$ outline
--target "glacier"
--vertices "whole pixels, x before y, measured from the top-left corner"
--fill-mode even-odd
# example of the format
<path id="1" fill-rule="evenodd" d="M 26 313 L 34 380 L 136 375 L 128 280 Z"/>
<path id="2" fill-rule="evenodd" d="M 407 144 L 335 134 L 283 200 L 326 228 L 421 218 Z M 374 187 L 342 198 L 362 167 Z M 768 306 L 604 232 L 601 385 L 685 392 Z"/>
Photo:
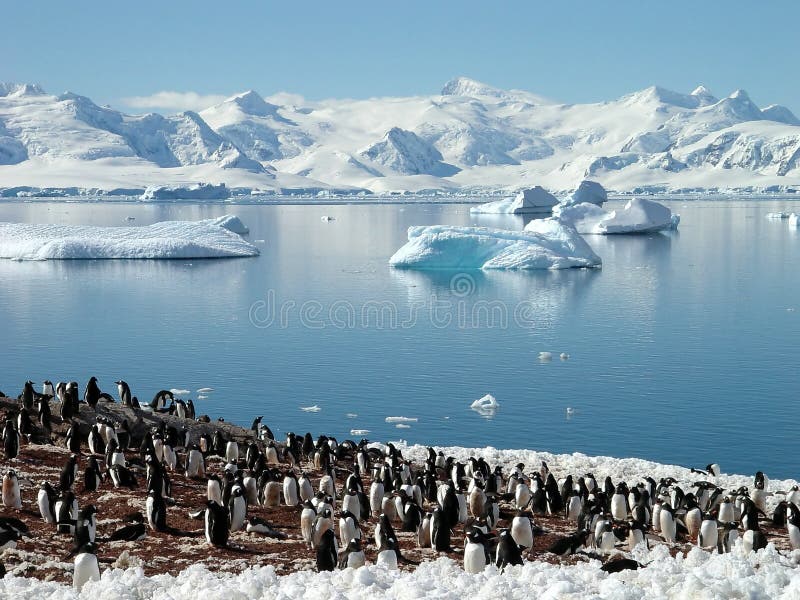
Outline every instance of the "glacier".
<path id="1" fill-rule="evenodd" d="M 108 227 L 76 225 L 0 223 L 0 258 L 22 260 L 109 259 L 182 259 L 244 257 L 258 256 L 259 250 L 244 240 L 235 230 L 246 228 L 237 217 L 226 216 L 217 219 L 198 221 L 167 221 L 139 227 Z"/>
<path id="2" fill-rule="evenodd" d="M 518 232 L 483 227 L 435 226 L 422 226 L 410 227 L 408 231 L 408 242 L 398 250 L 389 260 L 390 265 L 399 268 L 426 269 L 557 269 L 595 267 L 601 266 L 601 260 L 574 228 L 554 220 L 539 220 L 530 222 L 537 225 L 529 230 Z"/>
<path id="3" fill-rule="evenodd" d="M 573 181 L 589 178 L 618 193 L 712 190 L 724 192 L 797 193 L 800 189 L 800 122 L 788 108 L 770 103 L 762 108 L 742 89 L 720 98 L 701 86 L 687 94 L 652 86 L 606 102 L 565 105 L 525 91 L 500 89 L 462 76 L 445 84 L 439 93 L 407 97 L 311 100 L 285 94 L 264 98 L 251 89 L 204 110 L 167 116 L 155 114 L 132 115 L 99 105 L 75 92 L 53 95 L 31 84 L 0 84 L 0 196 L 72 189 L 104 192 L 145 189 L 149 186 L 187 187 L 194 183 L 225 184 L 230 190 L 258 190 L 271 194 L 464 194 L 507 194 L 535 183 L 557 192 L 568 191 Z"/>
<path id="4" fill-rule="evenodd" d="M 641 198 L 633 198 L 626 203 L 623 208 L 607 211 L 594 204 L 588 202 L 569 205 L 560 205 L 554 208 L 553 213 L 555 218 L 561 222 L 575 227 L 580 234 L 625 234 L 648 233 L 673 229 L 677 228 L 679 221 L 678 215 L 674 215 L 669 208 L 657 202 Z"/>

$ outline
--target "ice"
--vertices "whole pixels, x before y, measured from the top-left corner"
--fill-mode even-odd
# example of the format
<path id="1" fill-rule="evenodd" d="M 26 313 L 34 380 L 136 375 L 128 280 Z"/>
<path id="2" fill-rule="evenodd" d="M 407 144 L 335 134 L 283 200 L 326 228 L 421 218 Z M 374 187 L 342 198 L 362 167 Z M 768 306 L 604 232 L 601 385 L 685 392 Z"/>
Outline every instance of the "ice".
<path id="1" fill-rule="evenodd" d="M 554 206 L 558 204 L 558 200 L 555 197 L 540 186 L 536 186 L 533 188 L 523 190 L 517 193 L 514 197 L 487 203 L 471 208 L 470 212 L 474 214 L 549 214 Z"/>
<path id="2" fill-rule="evenodd" d="M 786 219 L 790 216 L 789 213 L 783 212 L 770 212 L 765 215 L 765 219 L 775 220 L 779 220 Z"/>
<path id="3" fill-rule="evenodd" d="M 326 222 L 330 222 L 335 221 L 335 217 L 330 216 L 326 215 L 324 215 L 321 217 L 321 221 Z"/>
<path id="4" fill-rule="evenodd" d="M 594 181 L 585 180 L 580 183 L 578 188 L 569 196 L 560 202 L 561 205 L 572 205 L 585 203 L 600 206 L 607 201 L 607 192 L 602 185 Z"/>
<path id="5" fill-rule="evenodd" d="M 800 227 L 800 216 L 796 213 L 791 213 L 788 217 L 788 225 L 791 227 L 796 227 L 794 228 Z"/>
<path id="6" fill-rule="evenodd" d="M 570 356 L 569 355 L 568 353 L 563 352 L 559 355 L 561 360 L 564 361 L 568 360 Z"/>
<path id="7" fill-rule="evenodd" d="M 146 188 L 140 199 L 143 200 L 213 200 L 226 199 L 230 197 L 230 191 L 224 183 L 217 185 L 202 183 L 186 187 L 180 186 L 151 186 Z"/>
<path id="8" fill-rule="evenodd" d="M 398 429 L 410 429 L 411 427 L 410 425 L 402 423 L 397 423 L 395 427 Z"/>
<path id="9" fill-rule="evenodd" d="M 554 221 L 533 220 L 523 233 L 482 227 L 436 226 L 410 227 L 408 233 L 409 241 L 390 258 L 390 265 L 401 268 L 430 269 L 560 269 L 576 267 L 596 267 L 601 265 L 601 260 L 574 228 Z"/>
<path id="10" fill-rule="evenodd" d="M 539 360 L 545 362 L 551 361 L 552 359 L 552 353 L 548 351 L 541 351 L 538 356 Z"/>
<path id="11" fill-rule="evenodd" d="M 196 390 L 197 393 L 201 393 L 205 394 L 210 393 L 214 391 L 214 388 L 208 387 L 204 387 Z"/>
<path id="12" fill-rule="evenodd" d="M 234 215 L 225 215 L 210 221 L 214 224 L 220 226 L 234 233 L 241 235 L 249 234 L 249 229 L 240 219 L 240 218 Z"/>
<path id="13" fill-rule="evenodd" d="M 320 412 L 322 408 L 317 405 L 311 405 L 313 406 L 301 407 L 300 406 L 300 410 L 306 412 Z"/>
<path id="14" fill-rule="evenodd" d="M 575 227 L 581 234 L 621 234 L 654 232 L 672 229 L 676 229 L 679 221 L 669 208 L 655 201 L 639 198 L 634 198 L 627 202 L 622 209 L 607 211 L 593 204 L 585 203 L 570 205 L 559 205 L 554 211 L 554 217 L 561 222 Z"/>
<path id="15" fill-rule="evenodd" d="M 385 417 L 385 423 L 402 423 L 417 422 L 418 418 L 414 417 L 396 416 Z"/>
<path id="16" fill-rule="evenodd" d="M 0 257 L 22 260 L 71 259 L 171 259 L 235 257 L 257 256 L 260 251 L 236 234 L 210 221 L 168 221 L 145 226 L 106 227 L 73 225 L 0 223 Z"/>
<path id="17" fill-rule="evenodd" d="M 356 436 L 362 436 L 366 435 L 370 433 L 370 430 L 366 429 L 351 429 L 349 434 Z"/>
<path id="18" fill-rule="evenodd" d="M 177 396 L 187 395 L 191 393 L 190 390 L 184 389 L 173 388 L 168 391 Z"/>
<path id="19" fill-rule="evenodd" d="M 491 417 L 495 415 L 500 406 L 495 397 L 490 394 L 487 394 L 479 399 L 474 401 L 470 406 L 471 409 L 486 417 Z"/>

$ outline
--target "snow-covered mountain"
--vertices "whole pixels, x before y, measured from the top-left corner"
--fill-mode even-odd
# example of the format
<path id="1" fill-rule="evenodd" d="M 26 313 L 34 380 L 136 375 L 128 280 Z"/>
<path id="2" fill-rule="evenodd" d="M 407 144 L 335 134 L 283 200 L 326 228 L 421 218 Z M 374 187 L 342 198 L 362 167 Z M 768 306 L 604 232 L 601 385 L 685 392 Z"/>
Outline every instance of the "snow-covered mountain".
<path id="1" fill-rule="evenodd" d="M 439 95 L 311 102 L 285 95 L 266 99 L 250 90 L 198 113 L 127 115 L 75 94 L 49 95 L 35 84 L 0 84 L 0 188 L 71 186 L 107 189 L 206 182 L 267 190 L 323 190 L 388 192 L 432 190 L 451 191 L 495 191 L 540 185 L 553 190 L 569 190 L 587 176 L 618 192 L 642 189 L 800 189 L 800 122 L 788 108 L 774 104 L 760 109 L 742 89 L 720 99 L 701 86 L 687 95 L 654 86 L 606 103 L 563 105 L 524 91 L 498 89 L 465 77 L 448 82 Z"/>

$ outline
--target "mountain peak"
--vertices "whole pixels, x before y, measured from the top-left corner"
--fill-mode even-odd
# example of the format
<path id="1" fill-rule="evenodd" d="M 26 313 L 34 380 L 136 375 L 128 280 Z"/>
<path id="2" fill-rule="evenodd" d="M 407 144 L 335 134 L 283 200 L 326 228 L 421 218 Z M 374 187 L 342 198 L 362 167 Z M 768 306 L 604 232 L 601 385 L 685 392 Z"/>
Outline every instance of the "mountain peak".
<path id="1" fill-rule="evenodd" d="M 236 104 L 245 113 L 256 116 L 266 116 L 274 113 L 277 107 L 266 102 L 258 93 L 253 90 L 250 90 L 230 97 L 225 102 Z"/>
<path id="2" fill-rule="evenodd" d="M 46 95 L 46 93 L 39 85 L 26 83 L 0 82 L 0 97 L 6 97 L 39 96 Z"/>
<path id="3" fill-rule="evenodd" d="M 749 102 L 750 100 L 748 93 L 742 89 L 738 89 L 731 93 L 728 98 L 738 100 L 745 101 Z"/>
<path id="4" fill-rule="evenodd" d="M 461 76 L 447 82 L 442 89 L 441 95 L 446 96 L 483 96 L 500 97 L 506 94 L 503 91 L 475 80 Z"/>

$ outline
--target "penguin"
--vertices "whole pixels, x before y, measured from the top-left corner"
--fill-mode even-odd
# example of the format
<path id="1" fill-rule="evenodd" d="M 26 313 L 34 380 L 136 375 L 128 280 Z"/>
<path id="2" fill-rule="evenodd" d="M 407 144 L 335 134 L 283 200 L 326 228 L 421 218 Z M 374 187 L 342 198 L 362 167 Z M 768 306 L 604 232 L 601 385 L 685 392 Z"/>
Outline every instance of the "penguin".
<path id="1" fill-rule="evenodd" d="M 92 492 L 97 490 L 102 479 L 102 475 L 96 459 L 94 456 L 90 456 L 87 461 L 87 466 L 84 473 L 84 491 Z"/>
<path id="2" fill-rule="evenodd" d="M 561 538 L 557 540 L 548 548 L 548 552 L 562 556 L 565 556 L 573 554 L 585 544 L 590 534 L 589 530 L 581 530 L 571 535 Z"/>
<path id="3" fill-rule="evenodd" d="M 49 524 L 55 524 L 57 519 L 56 518 L 55 506 L 56 494 L 49 482 L 43 482 L 40 487 L 37 498 L 37 504 L 41 515 L 44 521 Z"/>
<path id="4" fill-rule="evenodd" d="M 12 468 L 4 475 L 2 483 L 2 499 L 4 508 L 21 509 L 22 507 L 21 496 L 18 478 L 16 473 Z"/>
<path id="5" fill-rule="evenodd" d="M 516 516 L 513 518 L 510 530 L 510 535 L 516 545 L 530 550 L 533 546 L 533 532 L 532 523 L 528 513 L 522 511 L 518 511 Z"/>
<path id="6" fill-rule="evenodd" d="M 256 434 L 256 437 L 259 437 L 259 433 L 263 416 L 257 416 L 253 421 L 251 426 L 251 430 Z"/>
<path id="7" fill-rule="evenodd" d="M 88 443 L 90 454 L 101 455 L 105 454 L 105 445 L 99 432 L 99 428 L 96 424 L 91 427 L 88 438 Z"/>
<path id="8" fill-rule="evenodd" d="M 611 497 L 610 513 L 615 520 L 622 521 L 627 519 L 628 513 L 628 501 L 626 497 L 627 491 L 625 483 L 623 481 L 617 485 L 615 493 Z"/>
<path id="9" fill-rule="evenodd" d="M 126 467 L 122 466 L 118 464 L 114 464 L 109 470 L 109 475 L 111 476 L 112 482 L 115 488 L 123 487 L 136 488 L 138 485 L 136 478 L 132 471 Z"/>
<path id="10" fill-rule="evenodd" d="M 694 494 L 690 493 L 685 496 L 684 500 L 686 511 L 684 518 L 684 522 L 688 531 L 690 537 L 695 538 L 699 533 L 703 519 L 703 516 L 700 508 L 698 506 Z M 713 545 L 716 546 L 716 538 Z"/>
<path id="11" fill-rule="evenodd" d="M 437 506 L 433 511 L 431 518 L 431 547 L 435 550 L 441 552 L 448 552 L 452 551 L 451 542 L 451 530 L 449 525 L 445 518 L 444 514 L 441 508 Z"/>
<path id="12" fill-rule="evenodd" d="M 348 543 L 345 549 L 341 554 L 339 560 L 338 565 L 340 569 L 349 568 L 355 569 L 364 566 L 366 562 L 364 551 L 362 549 L 360 539 L 351 539 Z"/>
<path id="13" fill-rule="evenodd" d="M 30 437 L 33 432 L 33 424 L 31 420 L 29 412 L 26 408 L 21 407 L 17 415 L 16 429 L 20 436 L 26 440 L 30 440 Z"/>
<path id="14" fill-rule="evenodd" d="M 174 401 L 174 395 L 171 391 L 167 390 L 161 390 L 156 393 L 153 399 L 148 406 L 155 412 L 164 412 L 167 407 L 167 400 Z"/>
<path id="15" fill-rule="evenodd" d="M 659 515 L 660 523 L 659 523 L 661 535 L 664 541 L 670 543 L 676 542 L 677 536 L 677 525 L 674 516 L 674 511 L 669 503 L 662 503 Z"/>
<path id="16" fill-rule="evenodd" d="M 726 523 L 736 521 L 735 508 L 729 496 L 725 496 L 720 504 L 718 508 L 718 520 L 722 523 Z"/>
<path id="17" fill-rule="evenodd" d="M 481 573 L 490 562 L 487 546 L 488 542 L 483 533 L 477 529 L 473 528 L 466 534 L 467 541 L 464 550 L 464 557 L 463 562 L 465 572 L 472 574 Z"/>
<path id="18" fill-rule="evenodd" d="M 77 423 L 73 422 L 69 428 L 68 428 L 65 439 L 65 444 L 67 449 L 74 454 L 80 454 L 80 440 L 79 427 Z"/>
<path id="19" fill-rule="evenodd" d="M 73 586 L 79 593 L 88 581 L 99 581 L 100 577 L 99 566 L 96 554 L 96 546 L 92 541 L 78 548 L 74 561 L 73 582 Z"/>
<path id="20" fill-rule="evenodd" d="M 220 504 L 213 500 L 208 500 L 205 512 L 205 535 L 207 542 L 211 545 L 218 547 L 227 547 L 229 536 L 229 511 Z"/>
<path id="21" fill-rule="evenodd" d="M 32 381 L 26 381 L 24 385 L 23 391 L 20 397 L 22 404 L 22 408 L 28 411 L 32 411 L 34 406 L 35 393 Z"/>
<path id="22" fill-rule="evenodd" d="M 304 502 L 314 497 L 313 487 L 310 480 L 305 472 L 301 472 L 301 475 L 297 482 L 299 493 L 300 501 Z"/>
<path id="23" fill-rule="evenodd" d="M 330 509 L 326 508 L 318 513 L 312 527 L 312 546 L 318 548 L 321 542 L 322 537 L 328 529 L 333 533 L 334 527 L 332 517 L 332 513 Z M 334 538 L 334 546 L 336 542 Z"/>
<path id="24" fill-rule="evenodd" d="M 12 460 L 17 458 L 19 452 L 20 442 L 19 434 L 16 427 L 11 419 L 7 419 L 3 430 L 2 435 L 4 446 L 4 452 L 7 459 Z"/>
<path id="25" fill-rule="evenodd" d="M 508 529 L 503 529 L 500 531 L 498 544 L 496 549 L 495 564 L 498 568 L 502 569 L 508 565 L 523 565 L 522 553 L 523 547 L 517 544 Z"/>
<path id="26" fill-rule="evenodd" d="M 432 544 L 431 541 L 431 521 L 432 513 L 426 513 L 423 517 L 417 530 L 417 543 L 419 548 L 430 548 Z"/>
<path id="27" fill-rule="evenodd" d="M 40 425 L 48 437 L 52 428 L 50 407 L 48 399 L 43 397 L 38 400 L 38 417 Z"/>
<path id="28" fill-rule="evenodd" d="M 270 537 L 280 539 L 287 539 L 288 536 L 284 533 L 276 530 L 273 525 L 258 517 L 251 517 L 245 521 L 245 530 L 249 533 L 258 533 Z"/>
<path id="29" fill-rule="evenodd" d="M 226 443 L 225 454 L 225 458 L 227 462 L 232 463 L 237 463 L 239 456 L 239 447 L 237 441 L 230 441 Z"/>
<path id="30" fill-rule="evenodd" d="M 80 547 L 88 543 L 95 541 L 96 531 L 96 508 L 90 504 L 80 511 L 76 520 L 75 533 L 75 547 Z"/>
<path id="31" fill-rule="evenodd" d="M 244 523 L 247 516 L 247 502 L 244 496 L 244 490 L 241 486 L 237 485 L 233 487 L 231 497 L 228 503 L 228 507 L 230 515 L 230 522 L 229 524 L 231 532 L 239 531 L 244 527 Z"/>
<path id="32" fill-rule="evenodd" d="M 84 392 L 84 400 L 91 408 L 96 410 L 96 406 L 100 399 L 101 392 L 98 386 L 96 377 L 91 377 L 87 383 Z"/>
<path id="33" fill-rule="evenodd" d="M 383 482 L 378 479 L 374 479 L 370 486 L 369 500 L 371 512 L 374 516 L 380 514 L 385 493 L 385 488 Z"/>
<path id="34" fill-rule="evenodd" d="M 340 516 L 339 523 L 339 533 L 341 546 L 345 548 L 348 546 L 350 540 L 356 539 L 360 539 L 361 534 L 357 517 L 351 512 L 347 511 L 343 511 Z"/>
<path id="35" fill-rule="evenodd" d="M 58 533 L 66 533 L 74 535 L 75 529 L 75 525 L 78 515 L 78 502 L 74 495 L 70 490 L 62 491 L 58 499 L 56 500 L 55 509 L 57 520 L 57 529 Z"/>
<path id="36" fill-rule="evenodd" d="M 42 386 L 42 392 L 41 397 L 44 397 L 46 399 L 51 399 L 55 398 L 56 394 L 53 384 L 50 380 L 44 380 Z"/>
<path id="37" fill-rule="evenodd" d="M 384 544 L 378 548 L 378 553 L 376 557 L 376 564 L 381 565 L 390 570 L 398 570 L 399 554 L 397 540 L 394 538 L 387 538 L 384 542 Z"/>
<path id="38" fill-rule="evenodd" d="M 640 522 L 633 520 L 628 521 L 627 536 L 627 543 L 628 551 L 632 552 L 639 544 L 644 543 L 646 548 L 649 548 L 644 529 L 644 525 Z"/>
<path id="39" fill-rule="evenodd" d="M 324 531 L 321 536 L 316 548 L 316 565 L 319 572 L 336 570 L 337 562 L 337 554 L 335 536 L 332 528 Z"/>
<path id="40" fill-rule="evenodd" d="M 800 549 L 800 508 L 792 502 L 788 503 L 789 513 L 786 522 L 787 531 L 790 544 L 793 550 Z"/>
<path id="41" fill-rule="evenodd" d="M 21 540 L 21 535 L 18 531 L 14 530 L 8 530 L 4 529 L 0 531 L 0 550 L 9 549 L 15 549 L 17 545 L 17 542 Z"/>
<path id="42" fill-rule="evenodd" d="M 302 538 L 309 548 L 313 547 L 313 527 L 317 514 L 316 510 L 310 501 L 306 501 L 303 505 L 300 518 L 300 526 Z"/>
<path id="43" fill-rule="evenodd" d="M 186 461 L 186 477 L 193 479 L 201 479 L 205 477 L 205 462 L 202 454 L 197 446 L 193 444 L 189 450 Z"/>
<path id="44" fill-rule="evenodd" d="M 735 522 L 729 522 L 725 523 L 721 523 L 720 531 L 718 539 L 718 551 L 720 554 L 725 553 L 730 553 L 735 544 L 735 543 L 739 536 L 738 533 L 738 524 Z"/>
<path id="45" fill-rule="evenodd" d="M 148 495 L 146 503 L 146 510 L 147 520 L 150 528 L 156 531 L 164 531 L 167 529 L 166 522 L 166 505 L 162 496 L 154 490 L 151 490 Z"/>
<path id="46" fill-rule="evenodd" d="M 118 393 L 121 404 L 124 406 L 131 407 L 131 397 L 132 399 L 131 391 L 129 385 L 125 381 L 121 379 L 115 382 L 118 388 Z"/>
<path id="47" fill-rule="evenodd" d="M 707 513 L 704 516 L 698 532 L 697 543 L 698 547 L 708 550 L 712 550 L 718 547 L 718 523 L 716 519 Z"/>
<path id="48" fill-rule="evenodd" d="M 58 394 L 60 402 L 60 406 L 59 415 L 63 423 L 70 422 L 75 413 L 73 406 L 72 395 L 70 390 L 66 384 L 59 383 L 57 389 L 60 393 Z"/>
<path id="49" fill-rule="evenodd" d="M 284 501 L 287 506 L 297 506 L 300 502 L 298 482 L 294 473 L 291 469 L 286 471 L 283 482 L 283 489 Z"/>

